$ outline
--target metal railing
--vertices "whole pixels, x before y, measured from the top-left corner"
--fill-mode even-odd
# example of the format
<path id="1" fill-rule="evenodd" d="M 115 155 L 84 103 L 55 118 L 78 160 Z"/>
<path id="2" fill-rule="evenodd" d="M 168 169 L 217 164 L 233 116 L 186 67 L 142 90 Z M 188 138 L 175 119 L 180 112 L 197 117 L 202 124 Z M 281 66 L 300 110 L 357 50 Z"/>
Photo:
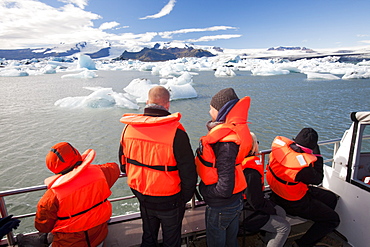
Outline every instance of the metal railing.
<path id="1" fill-rule="evenodd" d="M 0 209 L 1 217 L 5 217 L 9 215 L 7 209 L 5 201 L 5 197 L 9 196 L 16 195 L 33 192 L 45 190 L 47 189 L 46 185 L 39 185 L 35 186 L 23 188 L 4 191 L 0 192 Z M 325 145 L 334 144 L 333 154 L 335 154 L 339 147 L 340 139 L 333 139 L 335 140 L 321 141 L 320 140 L 319 145 Z M 266 166 L 266 156 L 271 153 L 271 149 L 263 150 L 259 152 L 261 159 L 262 163 Z M 110 202 L 115 202 L 135 198 L 135 195 L 120 197 L 109 199 Z M 36 212 L 31 213 L 13 216 L 13 218 L 18 219 L 33 217 L 36 215 Z M 11 231 L 7 236 L 8 245 L 13 245 L 16 243 L 14 235 Z M 130 219 L 130 215 L 121 215 L 115 217 L 120 217 Z M 195 201 L 194 197 L 190 204 L 194 209 Z M 324 161 L 324 163 L 330 162 L 334 159 L 329 159 Z M 121 174 L 119 178 L 126 177 L 126 174 Z"/>

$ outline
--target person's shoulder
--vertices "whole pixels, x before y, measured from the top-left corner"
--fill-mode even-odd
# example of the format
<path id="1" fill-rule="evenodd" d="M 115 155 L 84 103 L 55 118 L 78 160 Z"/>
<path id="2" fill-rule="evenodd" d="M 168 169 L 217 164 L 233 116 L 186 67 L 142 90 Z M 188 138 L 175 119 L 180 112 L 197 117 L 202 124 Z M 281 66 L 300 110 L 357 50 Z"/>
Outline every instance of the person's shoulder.
<path id="1" fill-rule="evenodd" d="M 185 129 L 181 128 L 177 128 L 175 135 L 175 137 L 184 138 L 188 138 L 188 135 Z"/>
<path id="2" fill-rule="evenodd" d="M 100 165 L 101 168 L 116 169 L 120 170 L 119 169 L 119 165 L 117 163 L 113 162 L 110 162 Z"/>

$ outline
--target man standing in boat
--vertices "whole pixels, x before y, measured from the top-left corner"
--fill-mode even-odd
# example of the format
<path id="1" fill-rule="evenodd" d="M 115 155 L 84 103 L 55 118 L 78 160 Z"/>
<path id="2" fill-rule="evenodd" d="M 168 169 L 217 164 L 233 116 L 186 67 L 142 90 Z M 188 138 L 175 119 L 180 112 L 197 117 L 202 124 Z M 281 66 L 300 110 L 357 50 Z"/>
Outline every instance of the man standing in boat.
<path id="1" fill-rule="evenodd" d="M 40 232 L 53 234 L 53 247 L 76 246 L 87 247 L 101 246 L 108 233 L 108 221 L 111 217 L 112 211 L 111 203 L 107 200 L 111 193 L 110 189 L 119 177 L 120 173 L 118 164 L 114 163 L 108 163 L 100 165 L 93 165 L 91 163 L 95 157 L 95 151 L 91 149 L 86 150 L 82 155 L 70 144 L 66 142 L 62 142 L 53 146 L 46 157 L 46 165 L 55 175 L 46 179 L 45 183 L 48 189 L 38 203 L 35 221 L 35 226 Z"/>
<path id="2" fill-rule="evenodd" d="M 252 138 L 247 124 L 248 112 L 250 104 L 250 97 L 245 97 L 240 100 L 232 88 L 226 88 L 221 90 L 212 97 L 210 104 L 210 115 L 212 120 L 207 123 L 207 127 L 209 131 L 206 136 L 201 137 L 196 159 L 197 171 L 202 181 L 200 183 L 200 191 L 207 205 L 206 212 L 206 225 L 207 245 L 210 247 L 224 247 L 222 246 L 234 247 L 238 246 L 237 235 L 239 227 L 239 217 L 243 206 L 242 201 L 242 193 L 246 187 L 246 182 L 241 165 L 241 163 L 251 150 L 252 144 Z"/>
<path id="3" fill-rule="evenodd" d="M 318 144 L 318 134 L 313 128 L 303 128 L 298 134 L 294 140 L 279 136 L 274 139 L 267 172 L 266 177 L 272 191 L 271 199 L 284 208 L 288 214 L 312 220 L 314 223 L 306 233 L 301 238 L 296 240 L 293 246 L 302 246 L 306 247 L 313 246 L 329 233 L 333 231 L 340 223 L 339 215 L 334 210 L 337 203 L 337 198 L 335 194 L 330 191 L 313 186 L 311 185 L 319 185 L 323 179 L 323 158 L 320 154 L 320 150 Z"/>
<path id="4" fill-rule="evenodd" d="M 126 114 L 121 118 L 121 122 L 126 124 L 122 134 L 119 152 L 119 156 L 121 164 L 121 170 L 127 174 L 127 181 L 134 195 L 139 199 L 143 233 L 141 246 L 158 246 L 157 240 L 160 225 L 163 233 L 163 246 L 170 247 L 181 247 L 181 228 L 186 204 L 192 197 L 195 191 L 197 177 L 193 153 L 188 136 L 180 122 L 181 113 L 169 113 L 170 101 L 170 92 L 162 86 L 155 86 L 149 90 L 147 104 L 144 110 L 144 114 Z"/>

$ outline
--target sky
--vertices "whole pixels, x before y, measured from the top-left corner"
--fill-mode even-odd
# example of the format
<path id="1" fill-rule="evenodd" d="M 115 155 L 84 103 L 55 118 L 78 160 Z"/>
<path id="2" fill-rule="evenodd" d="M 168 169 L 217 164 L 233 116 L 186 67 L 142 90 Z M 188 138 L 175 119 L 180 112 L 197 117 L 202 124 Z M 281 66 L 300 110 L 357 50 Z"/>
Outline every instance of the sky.
<path id="1" fill-rule="evenodd" d="M 153 44 L 157 42 L 172 42 L 191 43 L 196 45 L 213 46 L 231 49 L 261 49 L 280 46 L 296 46 L 314 49 L 325 48 L 341 48 L 365 46 L 370 46 L 370 0 L 364 0 L 231 0 L 225 1 L 215 0 L 62 0 L 0 0 L 0 49 L 37 48 L 55 47 L 59 44 L 71 44 L 81 42 L 104 41 L 127 46 L 143 46 Z"/>

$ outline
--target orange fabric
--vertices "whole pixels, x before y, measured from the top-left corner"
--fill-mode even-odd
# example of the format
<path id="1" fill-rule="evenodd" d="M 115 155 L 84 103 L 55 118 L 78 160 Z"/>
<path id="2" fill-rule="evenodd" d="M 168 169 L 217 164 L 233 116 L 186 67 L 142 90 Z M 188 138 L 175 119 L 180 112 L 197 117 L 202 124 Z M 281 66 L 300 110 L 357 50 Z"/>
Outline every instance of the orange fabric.
<path id="1" fill-rule="evenodd" d="M 250 104 L 250 97 L 244 97 L 236 103 L 236 104 L 227 115 L 225 123 L 218 125 L 210 130 L 206 136 L 201 137 L 200 141 L 201 145 L 197 152 L 197 155 L 195 159 L 198 174 L 202 180 L 206 185 L 215 184 L 218 180 L 217 167 L 215 167 L 216 163 L 216 158 L 211 145 L 220 142 L 235 142 L 239 147 L 239 151 L 235 163 L 235 183 L 233 193 L 235 194 L 246 189 L 246 183 L 242 168 L 240 164 L 251 149 L 252 145 L 252 138 L 247 123 L 248 111 Z"/>
<path id="2" fill-rule="evenodd" d="M 153 117 L 143 116 L 142 114 L 130 115 L 125 114 L 120 120 L 127 125 L 122 134 L 121 142 L 124 152 L 124 157 L 121 157 L 122 164 L 126 164 L 127 182 L 130 188 L 134 189 L 145 195 L 156 196 L 168 196 L 176 194 L 181 191 L 179 173 L 176 167 L 177 163 L 173 152 L 173 143 L 176 132 L 178 128 L 185 130 L 179 122 L 181 116 L 178 112 L 164 117 Z M 137 165 L 129 162 L 131 160 L 141 163 L 147 167 Z M 166 170 L 154 170 L 155 166 L 161 166 Z M 172 171 L 168 169 L 176 169 Z"/>
<path id="3" fill-rule="evenodd" d="M 85 234 L 84 232 L 67 233 L 57 232 L 53 234 L 53 240 L 52 247 L 64 247 L 68 246 L 79 247 L 86 247 L 88 246 L 86 241 Z M 94 227 L 88 230 L 89 240 L 92 247 L 99 245 L 106 237 L 108 233 L 108 222 L 107 224 L 106 222 L 102 224 Z"/>
<path id="4" fill-rule="evenodd" d="M 273 191 L 278 195 L 283 198 L 287 200 L 293 201 L 300 200 L 306 193 L 308 187 L 305 183 L 295 181 L 295 178 L 298 172 L 312 164 L 317 160 L 316 156 L 312 154 L 302 153 L 296 152 L 290 148 L 290 145 L 295 142 L 283 136 L 277 136 L 274 140 L 272 144 L 272 150 L 270 156 L 269 165 L 267 170 L 266 177 L 268 183 Z M 271 172 L 270 169 L 272 170 L 277 177 L 287 182 L 292 182 L 298 184 L 291 185 L 285 184 L 277 180 Z"/>
<path id="5" fill-rule="evenodd" d="M 82 167 L 80 166 L 64 176 L 58 175 L 46 180 L 49 189 L 45 193 L 38 203 L 35 221 L 35 227 L 41 232 L 52 232 L 54 237 L 53 246 L 87 246 L 84 230 L 88 230 L 89 238 L 92 246 L 96 246 L 104 240 L 107 235 L 107 222 L 111 215 L 111 205 L 108 201 L 85 213 L 67 220 L 58 220 L 58 216 L 65 216 L 72 215 L 87 209 L 108 197 L 111 193 L 109 189 L 115 182 L 118 178 L 120 173 L 117 163 L 109 163 L 101 165 L 92 165 L 89 162 Z"/>
<path id="6" fill-rule="evenodd" d="M 263 189 L 264 191 L 264 167 L 259 157 L 257 156 L 249 156 L 244 159 L 241 165 L 243 170 L 247 168 L 250 168 L 258 171 L 261 176 L 262 191 Z"/>

